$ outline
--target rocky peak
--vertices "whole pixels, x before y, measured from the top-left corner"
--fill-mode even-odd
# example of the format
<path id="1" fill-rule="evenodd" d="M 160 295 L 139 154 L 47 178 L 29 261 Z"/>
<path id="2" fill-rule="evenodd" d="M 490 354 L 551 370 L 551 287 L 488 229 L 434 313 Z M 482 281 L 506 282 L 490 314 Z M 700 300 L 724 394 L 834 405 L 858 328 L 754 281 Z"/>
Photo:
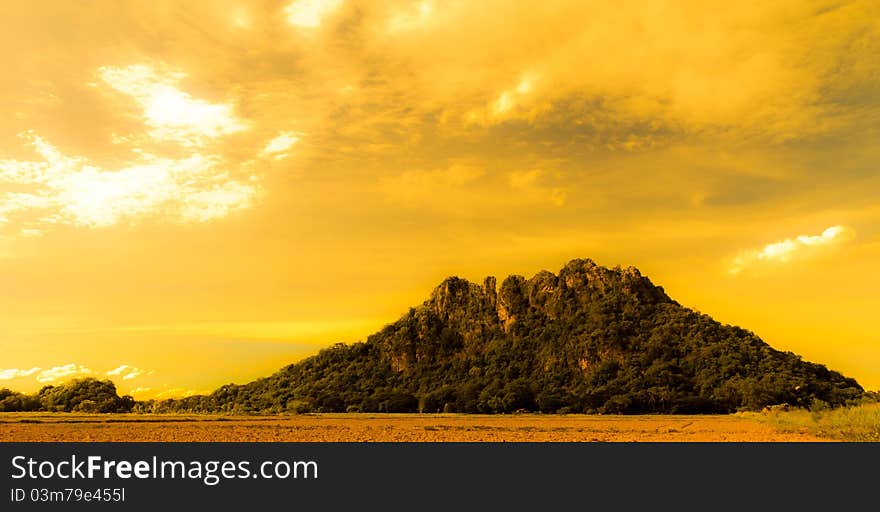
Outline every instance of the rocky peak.
<path id="1" fill-rule="evenodd" d="M 566 264 L 558 275 L 545 270 L 539 272 L 529 279 L 518 275 L 507 276 L 498 288 L 495 276 L 486 277 L 481 286 L 459 277 L 448 277 L 433 291 L 425 306 L 440 318 L 459 322 L 500 323 L 503 330 L 507 331 L 511 325 L 531 308 L 551 318 L 566 310 L 565 302 L 573 300 L 583 303 L 608 294 L 621 293 L 641 302 L 653 303 L 671 301 L 662 288 L 655 286 L 634 267 L 608 269 L 599 265 L 589 259 L 575 259 Z"/>
<path id="2" fill-rule="evenodd" d="M 498 293 L 496 308 L 496 313 L 503 329 L 506 332 L 511 324 L 516 321 L 517 316 L 525 312 L 528 305 L 528 285 L 527 281 L 523 276 L 515 275 L 511 275 L 504 280 Z"/>
<path id="3" fill-rule="evenodd" d="M 619 290 L 642 301 L 653 302 L 670 302 L 671 300 L 661 287 L 656 286 L 635 267 L 622 268 L 618 266 L 611 269 L 597 265 L 590 259 L 575 259 L 566 264 L 560 273 L 560 279 L 565 286 L 574 291 L 576 295 L 589 297 L 596 293 L 602 295 L 614 290 Z"/>
<path id="4" fill-rule="evenodd" d="M 459 277 L 451 277 L 444 280 L 432 293 L 430 298 L 424 305 L 430 309 L 440 318 L 446 320 L 464 320 L 488 311 L 495 311 L 495 300 L 494 278 L 487 278 L 483 286 L 477 285 Z"/>
<path id="5" fill-rule="evenodd" d="M 496 278 L 493 276 L 489 276 L 484 279 L 483 284 L 483 289 L 490 301 L 493 306 L 497 304 L 497 299 Z"/>

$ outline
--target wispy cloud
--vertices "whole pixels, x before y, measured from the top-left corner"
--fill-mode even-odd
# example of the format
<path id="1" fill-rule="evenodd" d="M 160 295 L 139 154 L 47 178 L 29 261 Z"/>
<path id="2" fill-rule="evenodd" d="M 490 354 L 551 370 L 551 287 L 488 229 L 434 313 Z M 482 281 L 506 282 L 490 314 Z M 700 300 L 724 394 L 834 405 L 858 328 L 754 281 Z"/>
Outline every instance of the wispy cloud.
<path id="1" fill-rule="evenodd" d="M 290 131 L 286 131 L 281 133 L 270 141 L 269 141 L 261 152 L 262 156 L 275 158 L 279 160 L 288 157 L 288 151 L 299 139 L 296 134 Z"/>
<path id="2" fill-rule="evenodd" d="M 104 374 L 111 377 L 116 376 L 121 376 L 122 380 L 130 380 L 146 374 L 149 374 L 153 372 L 125 364 L 108 371 Z"/>
<path id="3" fill-rule="evenodd" d="M 10 380 L 23 377 L 27 377 L 39 372 L 42 368 L 36 367 L 28 369 L 18 369 L 16 368 L 0 370 L 0 380 Z"/>
<path id="4" fill-rule="evenodd" d="M 288 22 L 296 26 L 304 28 L 314 28 L 320 26 L 324 17 L 330 14 L 337 9 L 343 4 L 343 0 L 295 0 L 284 9 Z"/>
<path id="5" fill-rule="evenodd" d="M 34 376 L 35 380 L 41 383 L 46 383 L 64 380 L 72 377 L 94 375 L 95 373 L 89 368 L 83 365 L 72 363 L 57 366 L 44 370 L 39 367 L 35 367 L 28 369 L 19 369 L 15 368 L 0 370 L 0 380 L 10 380 Z M 120 377 L 124 380 L 131 380 L 144 375 L 149 375 L 154 372 L 124 364 L 103 373 L 109 377 Z"/>
<path id="6" fill-rule="evenodd" d="M 206 392 L 202 390 L 197 390 L 182 388 L 170 388 L 155 394 L 156 399 L 170 398 L 181 397 L 187 397 L 200 394 L 204 394 Z"/>
<path id="7" fill-rule="evenodd" d="M 186 75 L 179 72 L 161 74 L 151 67 L 144 65 L 133 65 L 126 67 L 102 67 L 97 71 L 100 78 L 114 89 L 130 96 L 143 108 L 144 123 L 151 128 L 150 135 L 156 139 L 172 141 L 188 146 L 201 146 L 208 140 L 247 129 L 246 123 L 235 115 L 233 105 L 223 103 L 217 104 L 194 98 L 189 94 L 179 89 L 177 85 Z"/>
<path id="8" fill-rule="evenodd" d="M 732 259 L 728 269 L 729 274 L 735 275 L 753 266 L 763 264 L 780 264 L 788 262 L 795 258 L 808 256 L 818 250 L 845 243 L 855 236 L 854 230 L 845 226 L 836 225 L 828 228 L 818 235 L 801 235 L 768 244 L 761 248 L 741 251 Z"/>
<path id="9" fill-rule="evenodd" d="M 524 76 L 515 85 L 504 90 L 496 96 L 484 107 L 472 110 L 465 115 L 466 122 L 486 125 L 514 119 L 533 119 L 538 112 L 534 104 L 536 96 L 535 91 L 535 84 L 536 80 L 534 76 Z"/>
<path id="10" fill-rule="evenodd" d="M 136 395 L 141 395 L 147 393 L 149 393 L 154 388 L 148 387 L 138 387 L 133 389 L 128 393 L 133 396 Z"/>
<path id="11" fill-rule="evenodd" d="M 9 221 L 15 214 L 29 216 L 36 225 L 64 223 L 80 226 L 102 227 L 155 214 L 165 214 L 182 221 L 207 221 L 249 206 L 257 191 L 253 184 L 234 180 L 221 166 L 221 158 L 196 153 L 186 158 L 172 159 L 142 153 L 138 160 L 120 169 L 102 169 L 83 157 L 66 155 L 34 132 L 25 132 L 20 135 L 42 157 L 42 161 L 0 160 L 0 182 L 28 188 L 28 192 L 11 192 L 0 196 L 0 222 Z M 30 230 L 29 235 L 41 234 Z"/>
<path id="12" fill-rule="evenodd" d="M 36 377 L 36 380 L 41 383 L 46 383 L 58 381 L 72 377 L 92 375 L 94 372 L 87 367 L 73 363 L 69 363 L 69 364 L 58 366 L 41 371 Z"/>
<path id="13" fill-rule="evenodd" d="M 446 168 L 420 171 L 406 171 L 396 176 L 385 178 L 380 182 L 380 188 L 384 194 L 391 202 L 408 206 L 415 206 L 441 199 L 446 198 L 474 182 L 486 174 L 484 168 L 463 164 L 454 164 Z"/>
<path id="14" fill-rule="evenodd" d="M 435 12 L 435 8 L 433 4 L 430 0 L 426 0 L 412 5 L 407 9 L 402 9 L 391 16 L 388 21 L 388 30 L 391 32 L 398 32 L 402 31 L 415 30 L 422 27 L 431 20 Z"/>

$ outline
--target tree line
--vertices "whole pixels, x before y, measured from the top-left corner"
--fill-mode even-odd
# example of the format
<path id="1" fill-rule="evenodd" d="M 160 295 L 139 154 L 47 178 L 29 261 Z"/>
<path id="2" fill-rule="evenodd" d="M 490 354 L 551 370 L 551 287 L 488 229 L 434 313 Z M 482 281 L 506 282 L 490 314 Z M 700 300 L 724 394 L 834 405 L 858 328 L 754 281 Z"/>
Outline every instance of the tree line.
<path id="1" fill-rule="evenodd" d="M 109 380 L 99 380 L 92 378 L 74 379 L 67 383 L 55 386 L 45 386 L 34 394 L 26 394 L 17 392 L 4 388 L 0 389 L 0 412 L 72 412 L 95 413 L 118 413 L 131 412 L 135 405 L 135 400 L 129 395 L 119 396 L 114 383 Z"/>

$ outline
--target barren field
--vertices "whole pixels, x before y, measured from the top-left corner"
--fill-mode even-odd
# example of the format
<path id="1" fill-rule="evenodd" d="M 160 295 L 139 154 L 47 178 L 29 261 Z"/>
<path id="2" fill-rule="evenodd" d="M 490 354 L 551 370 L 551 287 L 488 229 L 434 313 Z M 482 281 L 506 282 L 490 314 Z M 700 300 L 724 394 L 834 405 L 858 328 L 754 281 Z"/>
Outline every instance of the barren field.
<path id="1" fill-rule="evenodd" d="M 289 416 L 238 416 L 128 415 L 96 415 L 57 413 L 0 413 L 0 442 L 101 442 L 105 441 L 128 442 L 490 442 L 780 442 L 827 441 L 809 434 L 806 429 L 783 432 L 768 424 L 736 415 L 696 416 L 599 416 L 577 415 L 434 415 L 312 414 Z"/>

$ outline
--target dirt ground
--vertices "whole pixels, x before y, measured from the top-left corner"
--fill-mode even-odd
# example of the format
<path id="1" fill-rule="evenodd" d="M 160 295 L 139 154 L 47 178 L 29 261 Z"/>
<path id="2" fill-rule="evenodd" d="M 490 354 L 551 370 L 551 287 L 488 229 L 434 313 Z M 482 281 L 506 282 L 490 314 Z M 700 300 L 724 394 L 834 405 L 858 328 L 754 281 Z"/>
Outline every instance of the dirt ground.
<path id="1" fill-rule="evenodd" d="M 786 442 L 827 441 L 805 432 L 781 432 L 768 425 L 735 415 L 697 416 L 655 416 L 521 415 L 430 415 L 328 414 L 244 417 L 159 415 L 103 415 L 26 413 L 0 413 L 0 442 L 90 442 L 94 441 L 141 442 L 189 442 L 208 441 L 231 442 L 557 442 Z"/>

